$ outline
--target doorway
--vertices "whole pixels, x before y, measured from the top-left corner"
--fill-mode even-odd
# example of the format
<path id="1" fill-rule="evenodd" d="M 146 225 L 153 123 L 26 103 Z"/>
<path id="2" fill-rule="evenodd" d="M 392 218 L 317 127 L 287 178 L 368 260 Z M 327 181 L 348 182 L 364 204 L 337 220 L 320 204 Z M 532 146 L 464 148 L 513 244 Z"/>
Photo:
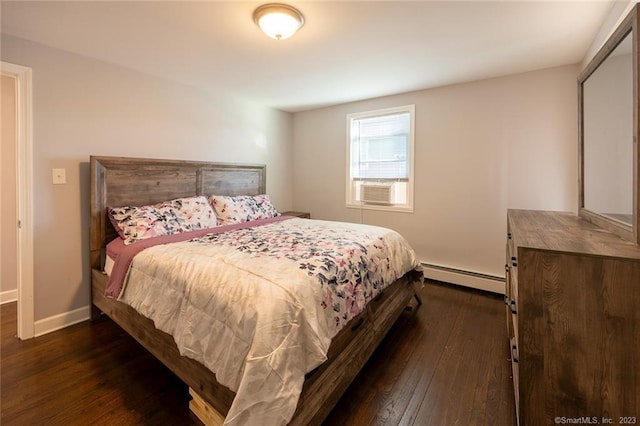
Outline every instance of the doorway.
<path id="1" fill-rule="evenodd" d="M 13 226 L 9 225 L 8 229 L 11 233 L 15 232 L 16 236 L 14 248 L 16 268 L 15 275 L 17 287 L 17 335 L 22 340 L 34 337 L 34 296 L 33 221 L 32 159 L 32 72 L 31 68 L 1 61 L 1 73 L 4 81 L 5 76 L 13 80 L 15 91 L 15 127 L 14 150 L 15 166 L 15 198 L 16 216 L 12 218 Z M 6 197 L 2 188 L 2 195 L 3 205 Z M 6 160 L 3 156 L 2 160 L 3 166 Z M 9 88 L 11 80 L 7 80 Z"/>
<path id="2" fill-rule="evenodd" d="M 0 304 L 16 301 L 18 296 L 17 283 L 17 273 L 18 269 L 17 256 L 18 247 L 17 216 L 17 120 L 16 111 L 17 101 L 16 97 L 17 81 L 14 76 L 2 74 L 0 91 L 2 103 L 0 109 L 2 115 L 1 119 L 2 125 L 0 159 L 0 197 L 2 204 L 0 211 Z"/>

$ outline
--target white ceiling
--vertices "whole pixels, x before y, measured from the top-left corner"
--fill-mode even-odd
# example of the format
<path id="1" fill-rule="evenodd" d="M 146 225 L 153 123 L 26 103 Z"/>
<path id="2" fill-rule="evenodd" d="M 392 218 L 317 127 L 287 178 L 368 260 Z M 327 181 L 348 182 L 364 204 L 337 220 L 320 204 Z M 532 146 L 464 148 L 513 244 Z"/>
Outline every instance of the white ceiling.
<path id="1" fill-rule="evenodd" d="M 25 1 L 11 2 L 2 0 L 2 32 L 169 79 L 183 82 L 213 92 L 224 92 L 287 111 L 297 111 L 351 101 L 581 62 L 612 6 L 612 1 L 360 1 L 288 1 L 303 12 L 306 19 L 304 27 L 289 40 L 277 41 L 267 38 L 252 21 L 252 11 L 262 3 L 254 1 L 138 2 L 114 1 L 39 2 Z"/>

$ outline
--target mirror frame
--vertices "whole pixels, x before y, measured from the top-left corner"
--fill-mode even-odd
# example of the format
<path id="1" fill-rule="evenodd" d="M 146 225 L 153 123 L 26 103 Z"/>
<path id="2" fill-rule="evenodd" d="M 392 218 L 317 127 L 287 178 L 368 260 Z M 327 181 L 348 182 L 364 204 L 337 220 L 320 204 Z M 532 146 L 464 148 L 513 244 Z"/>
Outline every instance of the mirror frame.
<path id="1" fill-rule="evenodd" d="M 579 124 L 578 128 L 579 144 L 579 216 L 629 241 L 640 244 L 640 186 L 638 181 L 639 175 L 640 151 L 638 147 L 639 130 L 640 126 L 639 107 L 640 86 L 639 77 L 639 36 L 638 25 L 640 18 L 640 7 L 637 3 L 619 26 L 580 74 L 578 78 L 578 94 Z M 633 212 L 632 224 L 628 225 L 624 223 L 589 210 L 584 207 L 584 123 L 583 84 L 625 38 L 630 33 L 632 38 L 633 86 L 633 196 L 632 208 Z"/>

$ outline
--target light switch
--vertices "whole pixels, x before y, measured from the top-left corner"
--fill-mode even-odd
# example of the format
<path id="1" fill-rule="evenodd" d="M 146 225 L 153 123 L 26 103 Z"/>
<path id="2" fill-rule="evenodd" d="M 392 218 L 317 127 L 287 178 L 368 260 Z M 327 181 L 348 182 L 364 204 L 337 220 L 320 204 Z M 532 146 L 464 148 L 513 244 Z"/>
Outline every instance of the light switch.
<path id="1" fill-rule="evenodd" d="M 66 169 L 62 168 L 53 168 L 52 171 L 53 184 L 66 184 Z"/>

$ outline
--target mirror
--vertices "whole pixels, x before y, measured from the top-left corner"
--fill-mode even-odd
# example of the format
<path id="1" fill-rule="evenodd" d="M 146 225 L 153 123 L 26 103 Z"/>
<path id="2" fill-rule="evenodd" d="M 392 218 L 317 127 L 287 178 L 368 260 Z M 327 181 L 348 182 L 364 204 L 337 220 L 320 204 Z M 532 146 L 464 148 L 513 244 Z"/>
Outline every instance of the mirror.
<path id="1" fill-rule="evenodd" d="M 584 208 L 631 226 L 633 218 L 633 82 L 632 39 L 630 33 L 583 83 L 583 156 L 584 178 Z"/>
<path id="2" fill-rule="evenodd" d="M 634 39 L 637 35 L 638 5 L 633 10 L 585 69 L 579 79 L 580 145 L 580 216 L 633 242 L 640 243 L 638 232 L 638 152 L 637 143 L 638 121 L 638 91 L 637 48 Z"/>

